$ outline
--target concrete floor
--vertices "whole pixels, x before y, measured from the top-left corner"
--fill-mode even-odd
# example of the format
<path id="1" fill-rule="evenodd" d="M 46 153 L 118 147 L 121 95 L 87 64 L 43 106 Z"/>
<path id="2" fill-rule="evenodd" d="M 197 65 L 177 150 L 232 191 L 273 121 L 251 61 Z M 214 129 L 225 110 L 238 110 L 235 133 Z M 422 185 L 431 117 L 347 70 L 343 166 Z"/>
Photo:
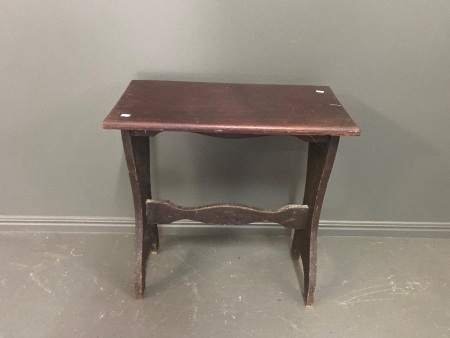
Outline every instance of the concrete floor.
<path id="1" fill-rule="evenodd" d="M 133 235 L 124 233 L 104 233 L 4 232 L 0 234 L 0 337 L 280 337 L 450 337 L 450 239 L 439 238 L 319 237 L 318 280 L 314 308 L 304 308 L 298 280 L 302 277 L 301 267 L 289 258 L 289 236 L 254 235 L 236 232 L 210 232 L 208 236 L 188 234 L 162 236 L 160 254 L 150 257 L 147 278 L 148 287 L 143 301 L 134 300 L 132 271 L 133 251 Z"/>

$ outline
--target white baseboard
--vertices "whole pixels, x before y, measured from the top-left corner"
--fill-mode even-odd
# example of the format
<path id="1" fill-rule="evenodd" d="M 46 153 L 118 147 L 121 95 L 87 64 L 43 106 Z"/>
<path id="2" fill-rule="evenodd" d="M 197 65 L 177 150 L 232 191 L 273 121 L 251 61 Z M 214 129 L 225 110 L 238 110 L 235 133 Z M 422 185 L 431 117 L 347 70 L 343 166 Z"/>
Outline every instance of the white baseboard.
<path id="1" fill-rule="evenodd" d="M 62 232 L 121 233 L 134 234 L 134 219 L 130 217 L 75 217 L 65 216 L 61 217 L 51 216 L 0 216 L 0 231 L 5 232 L 15 231 L 26 232 Z M 332 236 L 375 236 L 390 237 L 394 236 L 417 237 L 450 237 L 450 222 L 416 222 L 362 221 L 333 221 L 325 220 L 320 222 L 319 235 Z M 291 231 L 273 223 L 263 222 L 237 226 L 213 226 L 187 220 L 175 222 L 169 225 L 159 225 L 162 234 L 186 234 L 190 233 L 205 234 L 221 232 L 240 232 L 260 234 L 289 235 Z"/>

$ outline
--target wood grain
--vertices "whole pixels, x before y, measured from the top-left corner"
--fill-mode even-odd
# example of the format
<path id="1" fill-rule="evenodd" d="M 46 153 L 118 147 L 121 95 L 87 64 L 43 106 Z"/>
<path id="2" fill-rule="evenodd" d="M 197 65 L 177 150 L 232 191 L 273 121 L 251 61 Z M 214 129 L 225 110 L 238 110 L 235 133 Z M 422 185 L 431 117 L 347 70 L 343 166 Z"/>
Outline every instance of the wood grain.
<path id="1" fill-rule="evenodd" d="M 103 129 L 145 130 L 149 133 L 165 131 L 185 131 L 210 134 L 278 135 L 302 135 L 355 136 L 360 134 L 360 130 L 347 113 L 332 91 L 328 86 L 283 85 L 263 84 L 242 84 L 139 80 L 133 80 L 103 123 Z"/>
<path id="2" fill-rule="evenodd" d="M 303 205 L 288 205 L 276 210 L 267 210 L 236 204 L 215 204 L 198 207 L 185 207 L 179 206 L 169 201 L 165 201 L 147 200 L 147 214 L 149 222 L 161 224 L 169 224 L 178 220 L 186 219 L 209 224 L 222 225 L 235 225 L 248 224 L 263 221 L 273 222 L 292 229 L 304 229 L 308 211 L 308 207 Z"/>

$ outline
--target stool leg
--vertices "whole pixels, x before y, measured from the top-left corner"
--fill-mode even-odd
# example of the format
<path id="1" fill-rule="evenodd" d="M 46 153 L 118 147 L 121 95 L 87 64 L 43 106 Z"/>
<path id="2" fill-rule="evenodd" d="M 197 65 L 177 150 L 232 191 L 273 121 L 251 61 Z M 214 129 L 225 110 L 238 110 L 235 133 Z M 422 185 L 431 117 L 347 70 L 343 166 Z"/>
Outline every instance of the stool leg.
<path id="1" fill-rule="evenodd" d="M 145 136 L 132 136 L 129 130 L 122 130 L 122 138 L 125 156 L 128 168 L 133 197 L 135 214 L 135 265 L 134 269 L 136 298 L 142 299 L 145 288 L 146 266 L 150 251 L 156 254 L 159 244 L 158 229 L 156 224 L 148 225 L 146 211 L 146 200 L 151 198 L 150 169 L 150 159 L 149 138 Z"/>
<path id="2" fill-rule="evenodd" d="M 326 143 L 309 143 L 307 171 L 304 198 L 303 204 L 308 205 L 309 209 L 308 213 L 308 217 L 305 229 L 295 229 L 291 251 L 291 255 L 294 260 L 298 260 L 301 256 L 304 274 L 304 300 L 306 306 L 311 306 L 314 301 L 314 294 L 316 282 L 317 258 L 317 236 L 320 214 L 328 180 L 331 173 L 339 141 L 339 137 L 331 137 L 330 141 Z"/>

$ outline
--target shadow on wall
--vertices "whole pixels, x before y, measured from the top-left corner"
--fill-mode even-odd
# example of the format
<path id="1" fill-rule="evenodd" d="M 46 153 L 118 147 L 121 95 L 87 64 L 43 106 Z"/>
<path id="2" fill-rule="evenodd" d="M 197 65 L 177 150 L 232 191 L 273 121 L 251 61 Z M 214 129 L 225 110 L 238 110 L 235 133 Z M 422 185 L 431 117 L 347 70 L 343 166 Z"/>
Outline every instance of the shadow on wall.
<path id="1" fill-rule="evenodd" d="M 167 132 L 160 134 L 151 140 L 152 158 L 152 173 L 153 197 L 159 199 L 168 199 L 182 205 L 192 206 L 215 203 L 236 203 L 268 208 L 277 208 L 289 203 L 301 202 L 306 168 L 306 144 L 294 138 L 285 136 L 244 139 L 221 139 L 186 133 Z"/>
<path id="2" fill-rule="evenodd" d="M 342 140 L 325 204 L 327 206 L 325 215 L 326 219 L 341 220 L 400 221 L 426 221 L 435 218 L 445 210 L 444 201 L 447 188 L 439 186 L 440 179 L 446 174 L 442 166 L 437 165 L 438 161 L 444 162 L 439 150 L 434 148 L 426 140 L 394 122 L 355 97 L 348 95 L 339 95 L 340 100 L 353 117 L 362 130 L 361 136 L 357 139 Z M 429 185 L 434 185 L 436 194 L 432 196 L 424 196 L 422 192 L 430 190 Z M 417 211 L 411 214 L 411 210 Z"/>

